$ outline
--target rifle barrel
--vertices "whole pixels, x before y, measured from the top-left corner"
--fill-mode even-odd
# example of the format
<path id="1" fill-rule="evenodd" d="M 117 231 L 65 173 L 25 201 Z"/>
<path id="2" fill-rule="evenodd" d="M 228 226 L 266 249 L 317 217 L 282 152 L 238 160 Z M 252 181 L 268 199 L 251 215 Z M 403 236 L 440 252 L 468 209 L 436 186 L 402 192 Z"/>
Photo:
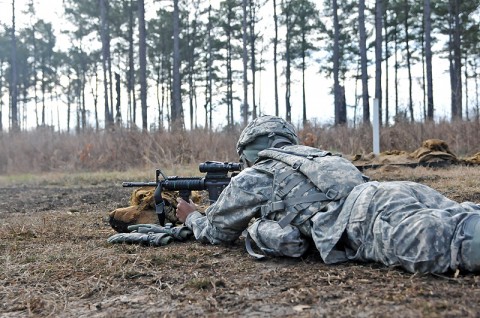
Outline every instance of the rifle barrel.
<path id="1" fill-rule="evenodd" d="M 123 182 L 122 185 L 124 187 L 141 187 L 150 186 L 154 187 L 158 185 L 157 184 L 156 182 Z"/>

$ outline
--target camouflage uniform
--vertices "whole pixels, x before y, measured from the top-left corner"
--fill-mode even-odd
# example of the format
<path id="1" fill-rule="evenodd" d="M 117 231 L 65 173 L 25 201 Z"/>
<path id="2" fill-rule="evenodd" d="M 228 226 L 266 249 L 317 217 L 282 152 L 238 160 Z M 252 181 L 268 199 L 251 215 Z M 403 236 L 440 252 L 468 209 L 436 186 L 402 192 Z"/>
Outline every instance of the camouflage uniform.
<path id="1" fill-rule="evenodd" d="M 325 263 L 331 264 L 352 260 L 367 262 L 374 261 L 390 266 L 399 265 L 411 272 L 431 272 L 440 273 L 459 268 L 471 271 L 480 271 L 480 206 L 468 202 L 460 204 L 450 200 L 427 186 L 410 182 L 366 182 L 356 168 L 345 159 L 330 155 L 317 149 L 298 145 L 298 140 L 293 126 L 282 119 L 274 116 L 262 116 L 250 122 L 242 132 L 236 147 L 240 160 L 248 166 L 256 162 L 252 167 L 244 170 L 234 178 L 222 193 L 217 202 L 208 208 L 205 216 L 195 211 L 187 217 L 186 224 L 194 233 L 197 240 L 214 244 L 234 242 L 248 227 L 248 234 L 262 250 L 265 254 L 299 257 L 307 250 L 309 243 L 314 243 Z M 309 156 L 296 156 L 300 152 Z M 250 221 L 257 218 L 249 228 Z"/>
<path id="2" fill-rule="evenodd" d="M 345 255 L 349 260 L 370 261 L 380 262 L 386 265 L 400 265 L 411 272 L 432 272 L 441 273 L 451 269 L 459 268 L 471 271 L 479 270 L 479 264 L 472 263 L 470 245 L 474 232 L 466 230 L 466 225 L 470 222 L 475 222 L 480 219 L 480 207 L 470 202 L 465 202 L 460 204 L 445 197 L 436 191 L 424 185 L 411 182 L 370 182 L 363 185 L 357 186 L 348 197 L 342 210 L 350 214 L 346 228 L 347 240 Z"/>
<path id="3" fill-rule="evenodd" d="M 469 239 L 462 229 L 466 220 L 473 217 L 480 217 L 480 207 L 472 203 L 455 203 L 429 187 L 411 182 L 368 182 L 357 185 L 346 199 L 334 200 L 326 204 L 315 202 L 308 204 L 290 223 L 301 232 L 301 241 L 296 240 L 294 244 L 284 245 L 277 255 L 300 256 L 305 252 L 309 242 L 313 241 L 323 260 L 329 264 L 343 262 L 349 260 L 380 262 L 388 266 L 399 265 L 412 272 L 444 272 L 450 269 L 462 268 L 470 270 L 477 270 L 468 265 L 468 255 L 462 252 L 462 243 Z M 197 240 L 211 244 L 230 243 L 236 240 L 248 226 L 252 218 L 262 218 L 262 207 L 268 204 L 272 197 L 275 172 L 280 173 L 287 168 L 285 164 L 272 159 L 257 162 L 252 168 L 247 168 L 234 178 L 215 204 L 208 208 L 205 217 L 196 211 L 187 218 L 186 225 L 192 229 Z M 281 211 L 267 218 L 278 222 L 285 216 L 285 212 Z M 312 185 L 305 195 L 319 191 Z M 337 176 L 338 183 L 351 182 L 346 175 L 343 181 Z M 295 197 L 295 189 L 287 197 Z M 266 242 L 271 248 L 275 242 Z M 277 239 L 283 235 L 278 230 Z M 275 234 L 269 238 L 275 241 Z M 271 232 L 277 230 L 271 226 Z"/>

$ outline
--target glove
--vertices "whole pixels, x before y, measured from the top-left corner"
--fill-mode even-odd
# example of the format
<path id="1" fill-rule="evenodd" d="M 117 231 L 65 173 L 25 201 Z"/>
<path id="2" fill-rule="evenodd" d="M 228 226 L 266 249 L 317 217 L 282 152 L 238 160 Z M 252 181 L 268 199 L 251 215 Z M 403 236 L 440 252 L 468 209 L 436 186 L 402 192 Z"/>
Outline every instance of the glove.
<path id="1" fill-rule="evenodd" d="M 168 244 L 173 241 L 173 237 L 166 233 L 119 233 L 115 234 L 107 239 L 107 242 L 115 244 L 115 243 L 138 244 L 142 245 L 159 246 L 163 246 Z"/>
<path id="2" fill-rule="evenodd" d="M 127 226 L 129 231 L 135 231 L 139 233 L 165 233 L 171 236 L 178 241 L 184 241 L 190 238 L 194 234 L 189 228 L 185 226 L 177 227 L 173 227 L 171 223 L 169 223 L 164 227 L 154 224 L 139 224 Z"/>

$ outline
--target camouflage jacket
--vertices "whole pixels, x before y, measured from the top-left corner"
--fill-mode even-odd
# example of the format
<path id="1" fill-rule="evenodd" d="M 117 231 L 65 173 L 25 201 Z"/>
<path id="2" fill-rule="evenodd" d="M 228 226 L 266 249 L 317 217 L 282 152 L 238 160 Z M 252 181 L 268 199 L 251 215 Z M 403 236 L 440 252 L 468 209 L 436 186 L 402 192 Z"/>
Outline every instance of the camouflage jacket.
<path id="1" fill-rule="evenodd" d="M 476 238 L 480 227 L 480 205 L 470 202 L 458 203 L 447 198 L 433 189 L 418 183 L 396 181 L 398 182 L 363 182 L 355 186 L 346 196 L 327 202 L 310 202 L 299 207 L 299 212 L 289 224 L 298 229 L 304 239 L 314 243 L 325 263 L 331 264 L 351 260 L 369 262 L 374 261 L 389 266 L 400 266 L 411 272 L 421 272 L 442 273 L 450 269 L 462 268 L 471 271 L 480 271 L 480 238 Z M 289 166 L 283 162 L 273 159 L 266 159 L 243 171 L 231 181 L 216 203 L 208 208 L 205 216 L 195 211 L 187 218 L 186 225 L 192 229 L 196 238 L 201 241 L 216 244 L 232 242 L 238 238 L 255 217 L 279 222 L 290 212 L 280 210 L 273 213 L 265 213 L 278 189 L 274 186 L 279 175 L 293 175 L 284 172 Z M 300 180 L 297 176 L 294 180 L 299 181 L 286 196 L 287 201 L 293 197 L 298 200 L 299 195 L 309 196 L 320 191 L 317 187 Z M 338 184 L 359 183 L 358 178 L 351 177 L 348 165 L 339 161 L 340 165 L 345 164 L 344 173 L 335 171 L 335 160 L 333 156 L 324 161 L 334 160 L 324 170 L 333 171 Z M 302 255 L 303 250 L 294 243 L 286 248 L 293 249 L 276 255 Z M 278 235 L 274 234 L 269 238 L 271 243 L 282 235 L 278 230 Z M 268 232 L 275 232 L 278 227 L 272 226 Z M 301 241 L 298 246 L 306 246 Z M 336 186 L 331 182 L 331 189 Z"/>
<path id="2" fill-rule="evenodd" d="M 276 159 L 265 159 L 256 164 L 252 168 L 248 168 L 232 179 L 230 183 L 222 193 L 217 202 L 208 208 L 205 217 L 196 211 L 187 218 L 186 225 L 192 229 L 197 240 L 213 244 L 228 243 L 235 241 L 248 226 L 252 219 L 262 217 L 277 221 L 281 220 L 290 212 L 287 210 L 267 211 L 279 189 L 275 187 L 274 179 L 286 175 L 286 185 L 290 179 L 294 183 L 286 186 L 289 190 L 285 197 L 286 201 L 300 196 L 311 197 L 321 192 L 307 177 L 300 172 L 292 171 L 284 171 L 292 168 L 288 165 Z M 290 223 L 297 227 L 305 238 L 312 239 L 325 262 L 332 263 L 346 260 L 345 251 L 340 259 L 335 247 L 345 229 L 350 213 L 342 213 L 342 207 L 348 192 L 343 196 L 330 201 L 300 203 L 295 206 L 295 210 L 299 211 Z M 342 174 L 339 167 L 344 167 L 345 171 L 350 171 L 353 165 L 340 157 L 331 156 L 322 160 L 323 168 L 331 177 L 333 184 L 332 188 L 342 184 L 348 184 L 352 187 L 365 181 L 360 175 L 352 176 L 347 173 Z M 295 250 L 283 255 L 295 254 Z M 323 189 L 325 193 L 330 189 Z M 333 191 L 337 193 L 341 191 Z"/>

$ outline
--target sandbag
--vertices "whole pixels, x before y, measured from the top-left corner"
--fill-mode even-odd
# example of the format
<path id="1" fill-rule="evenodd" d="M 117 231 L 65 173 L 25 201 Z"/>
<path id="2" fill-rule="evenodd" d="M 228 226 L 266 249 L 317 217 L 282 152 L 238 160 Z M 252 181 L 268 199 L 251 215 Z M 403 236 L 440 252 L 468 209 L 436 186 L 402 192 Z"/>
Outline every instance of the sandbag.
<path id="1" fill-rule="evenodd" d="M 155 211 L 154 193 L 155 189 L 154 187 L 141 187 L 133 191 L 130 198 L 129 206 L 127 207 L 116 209 L 108 213 L 109 221 L 110 224 L 115 231 L 122 233 L 129 233 L 128 226 L 138 224 L 159 224 L 158 216 Z M 178 192 L 172 191 L 162 191 L 162 197 L 165 202 L 165 219 L 167 223 L 177 224 L 179 221 L 176 215 Z M 197 206 L 200 212 L 205 211 L 205 202 L 208 202 L 208 195 L 203 191 L 193 191 L 191 196 L 193 201 Z"/>

